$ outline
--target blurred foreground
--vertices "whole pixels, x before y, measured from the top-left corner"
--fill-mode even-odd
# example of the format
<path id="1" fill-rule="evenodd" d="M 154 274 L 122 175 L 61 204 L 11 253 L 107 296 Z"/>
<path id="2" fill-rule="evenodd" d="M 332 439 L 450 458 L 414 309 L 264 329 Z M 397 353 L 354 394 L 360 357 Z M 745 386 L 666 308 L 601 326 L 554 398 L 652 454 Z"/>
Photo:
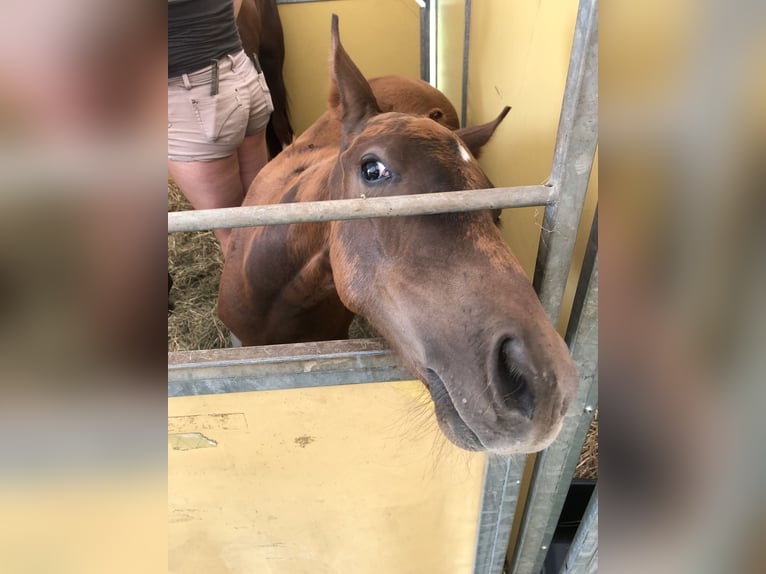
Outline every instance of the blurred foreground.
<path id="1" fill-rule="evenodd" d="M 166 271 L 165 242 L 166 135 L 165 124 L 166 12 L 163 4 L 86 1 L 43 2 L 5 5 L 0 23 L 0 256 L 0 456 L 0 569 L 4 572 L 166 572 L 167 551 L 165 342 Z"/>
<path id="2" fill-rule="evenodd" d="M 45 2 L 12 5 L 0 20 L 0 331 L 0 426 L 4 439 L 0 448 L 0 561 L 4 572 L 161 572 L 166 570 L 166 416 L 164 319 L 166 312 L 165 14 L 163 5 L 85 1 Z M 766 287 L 764 161 L 766 154 L 766 38 L 763 2 L 605 2 L 601 14 L 600 267 L 601 283 L 600 501 L 602 529 L 600 559 L 605 572 L 761 572 L 764 556 L 760 524 L 766 519 L 764 445 Z"/>
<path id="3" fill-rule="evenodd" d="M 763 180 L 766 145 L 766 40 L 763 2 L 603 3 L 600 22 L 600 257 L 601 261 L 600 340 L 601 483 L 600 488 L 600 562 L 606 572 L 763 572 L 762 522 L 766 516 L 763 407 L 765 398 L 766 258 L 766 197 Z"/>

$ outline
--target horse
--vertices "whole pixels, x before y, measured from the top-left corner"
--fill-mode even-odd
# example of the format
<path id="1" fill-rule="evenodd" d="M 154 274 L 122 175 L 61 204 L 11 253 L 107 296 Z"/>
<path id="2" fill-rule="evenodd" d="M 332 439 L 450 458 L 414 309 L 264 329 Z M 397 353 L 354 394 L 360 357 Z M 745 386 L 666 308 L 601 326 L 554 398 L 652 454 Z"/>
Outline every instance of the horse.
<path id="1" fill-rule="evenodd" d="M 288 106 L 286 89 L 282 73 L 285 55 L 284 37 L 281 21 L 275 0 L 242 0 L 236 23 L 245 52 L 251 58 L 256 55 L 264 74 L 266 82 L 271 93 L 274 108 L 267 127 L 266 136 L 270 157 L 274 157 L 292 142 L 294 132 L 288 117 Z"/>
<path id="2" fill-rule="evenodd" d="M 550 323 L 528 278 L 503 238 L 491 211 L 281 225 L 234 230 L 225 258 L 218 298 L 218 316 L 246 346 L 345 338 L 354 313 L 361 315 L 382 335 L 411 373 L 423 382 L 433 398 L 437 422 L 447 438 L 462 449 L 503 454 L 535 452 L 548 446 L 558 433 L 579 381 L 566 345 Z M 329 110 L 258 174 L 248 192 L 244 205 L 399 195 L 492 187 L 476 158 L 508 110 L 488 124 L 459 130 L 456 112 L 445 96 L 425 82 L 392 76 L 367 81 L 340 43 L 337 16 L 333 16 Z"/>

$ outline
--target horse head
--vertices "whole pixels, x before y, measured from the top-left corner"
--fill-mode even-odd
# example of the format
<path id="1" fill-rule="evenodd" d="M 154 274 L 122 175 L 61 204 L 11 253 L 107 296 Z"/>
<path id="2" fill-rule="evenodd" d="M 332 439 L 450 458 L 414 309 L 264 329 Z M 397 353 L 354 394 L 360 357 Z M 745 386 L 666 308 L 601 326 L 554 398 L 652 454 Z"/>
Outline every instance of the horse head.
<path id="1" fill-rule="evenodd" d="M 564 416 L 578 385 L 578 376 L 566 346 L 549 321 L 523 269 L 501 236 L 492 212 L 475 212 L 332 222 L 330 229 L 330 259 L 335 286 L 343 305 L 366 318 L 396 350 L 406 365 L 425 383 L 433 399 L 439 425 L 448 438 L 461 448 L 507 454 L 540 450 L 550 444 L 560 430 Z M 453 131 L 428 114 L 420 116 L 382 110 L 368 82 L 340 44 L 337 17 L 332 18 L 332 83 L 330 107 L 342 126 L 340 153 L 328 180 L 332 199 L 390 196 L 492 187 L 476 158 L 482 146 L 488 141 L 507 109 L 494 122 L 472 128 Z"/>

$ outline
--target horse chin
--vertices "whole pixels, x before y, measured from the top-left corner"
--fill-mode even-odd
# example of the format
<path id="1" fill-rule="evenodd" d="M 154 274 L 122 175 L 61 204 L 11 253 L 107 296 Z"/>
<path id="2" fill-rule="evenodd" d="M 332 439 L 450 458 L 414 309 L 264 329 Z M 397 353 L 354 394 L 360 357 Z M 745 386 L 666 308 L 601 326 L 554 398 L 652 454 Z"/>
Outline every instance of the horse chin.
<path id="1" fill-rule="evenodd" d="M 470 451 L 483 451 L 487 450 L 474 432 L 460 416 L 441 377 L 433 370 L 427 368 L 425 380 L 434 403 L 437 421 L 442 431 L 451 442 L 462 449 Z"/>
<path id="2" fill-rule="evenodd" d="M 436 418 L 440 428 L 447 438 L 458 447 L 468 451 L 483 451 L 491 454 L 504 456 L 526 454 L 538 452 L 548 447 L 557 436 L 563 424 L 563 418 L 545 432 L 532 428 L 518 428 L 514 431 L 486 434 L 483 441 L 460 414 L 456 407 L 448 390 L 441 377 L 433 370 L 428 368 L 424 380 L 434 403 Z"/>

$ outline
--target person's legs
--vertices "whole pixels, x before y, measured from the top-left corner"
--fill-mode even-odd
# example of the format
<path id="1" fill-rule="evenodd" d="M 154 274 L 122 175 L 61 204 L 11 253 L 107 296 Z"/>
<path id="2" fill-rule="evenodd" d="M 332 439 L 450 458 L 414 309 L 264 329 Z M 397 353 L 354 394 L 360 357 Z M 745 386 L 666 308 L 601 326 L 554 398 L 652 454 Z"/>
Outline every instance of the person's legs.
<path id="1" fill-rule="evenodd" d="M 209 209 L 240 206 L 244 197 L 244 192 L 237 152 L 223 159 L 208 161 L 168 161 L 169 170 L 172 177 L 184 195 L 195 209 Z M 231 229 L 216 229 L 214 232 L 225 255 L 228 240 Z"/>
<path id="2" fill-rule="evenodd" d="M 263 74 L 257 73 L 253 64 L 243 51 L 219 60 L 218 93 L 211 96 L 212 68 L 170 79 L 168 91 L 168 163 L 170 173 L 184 195 L 195 209 L 209 209 L 240 206 L 253 179 L 269 159 L 265 135 L 265 131 L 273 106 Z M 225 255 L 231 231 L 227 229 L 216 229 L 215 234 Z"/>

